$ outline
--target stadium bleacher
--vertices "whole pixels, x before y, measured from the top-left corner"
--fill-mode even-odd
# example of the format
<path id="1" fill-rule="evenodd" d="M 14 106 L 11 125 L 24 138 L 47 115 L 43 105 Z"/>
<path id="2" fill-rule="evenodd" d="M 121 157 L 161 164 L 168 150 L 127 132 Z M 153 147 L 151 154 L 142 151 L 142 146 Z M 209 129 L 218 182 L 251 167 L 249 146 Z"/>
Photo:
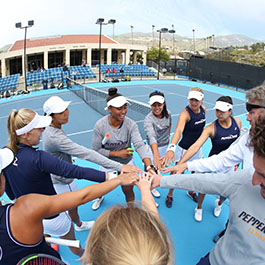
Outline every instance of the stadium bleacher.
<path id="1" fill-rule="evenodd" d="M 128 76 L 126 75 L 133 76 L 154 76 L 157 74 L 147 66 L 146 65 L 136 64 L 129 65 L 125 64 L 103 64 L 105 65 L 101 65 L 101 70 L 105 77 L 113 77 Z M 110 70 L 110 73 L 106 73 L 107 68 L 108 69 Z M 116 72 L 114 73 L 112 72 L 115 67 Z M 122 68 L 124 72 L 122 74 L 120 71 Z M 97 67 L 99 67 L 98 64 Z"/>
<path id="2" fill-rule="evenodd" d="M 6 77 L 0 78 L 0 91 L 13 90 L 15 90 L 17 87 L 17 85 L 20 74 L 13 74 L 15 75 L 11 75 Z"/>
<path id="3" fill-rule="evenodd" d="M 88 78 L 95 78 L 96 76 L 90 66 L 82 66 L 78 65 L 80 66 L 69 66 L 67 71 L 63 71 L 63 67 L 51 68 L 38 72 L 36 71 L 32 73 L 28 72 L 27 75 L 27 84 L 28 86 L 32 86 L 34 84 L 41 84 L 44 79 L 48 79 L 48 82 L 55 81 L 60 81 L 62 78 L 62 76 L 66 76 L 72 78 L 73 78 L 72 73 L 74 69 L 76 72 L 76 77 L 77 79 Z"/>

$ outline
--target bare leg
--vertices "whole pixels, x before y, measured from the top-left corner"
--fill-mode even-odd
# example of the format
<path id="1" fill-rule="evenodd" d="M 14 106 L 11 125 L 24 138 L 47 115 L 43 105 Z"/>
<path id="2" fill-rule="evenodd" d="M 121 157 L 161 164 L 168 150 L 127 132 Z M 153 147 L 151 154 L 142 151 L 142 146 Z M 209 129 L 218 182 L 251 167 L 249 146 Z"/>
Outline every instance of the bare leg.
<path id="1" fill-rule="evenodd" d="M 205 194 L 199 193 L 198 196 L 198 204 L 197 209 L 201 209 L 202 207 L 203 202 L 205 197 Z"/>
<path id="2" fill-rule="evenodd" d="M 78 208 L 76 207 L 68 211 L 69 216 L 70 216 L 72 221 L 78 226 L 80 227 L 82 225 L 82 221 L 81 223 L 80 218 L 78 212 Z"/>
<path id="3" fill-rule="evenodd" d="M 71 223 L 71 228 L 69 232 L 64 236 L 61 236 L 62 239 L 76 240 L 73 226 Z M 73 253 L 78 256 L 81 257 L 83 253 L 83 251 L 82 247 L 77 248 L 75 247 L 69 247 L 72 252 Z"/>
<path id="4" fill-rule="evenodd" d="M 221 196 L 220 197 L 218 203 L 219 205 L 223 205 L 221 204 L 227 199 L 225 197 Z"/>
<path id="5" fill-rule="evenodd" d="M 135 197 L 133 189 L 133 186 L 121 186 L 122 190 L 125 195 L 126 201 L 128 203 L 134 201 Z"/>
<path id="6" fill-rule="evenodd" d="M 173 197 L 173 193 L 174 189 L 170 189 L 167 196 L 172 197 Z"/>

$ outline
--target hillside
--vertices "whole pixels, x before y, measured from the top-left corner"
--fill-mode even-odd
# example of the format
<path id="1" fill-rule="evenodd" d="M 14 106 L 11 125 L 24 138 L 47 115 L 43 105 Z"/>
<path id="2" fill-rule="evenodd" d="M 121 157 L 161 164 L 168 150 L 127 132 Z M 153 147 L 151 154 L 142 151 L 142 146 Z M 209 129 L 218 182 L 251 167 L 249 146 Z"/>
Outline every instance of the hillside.
<path id="1" fill-rule="evenodd" d="M 214 38 L 208 39 L 206 44 L 206 38 L 195 38 L 195 46 L 196 50 L 205 50 L 207 46 L 214 46 L 222 48 L 230 46 L 243 46 L 245 45 L 249 46 L 255 43 L 261 41 L 254 39 L 250 38 L 244 35 L 234 34 L 229 35 L 221 36 L 214 36 Z M 185 50 L 193 50 L 193 40 L 190 38 L 184 37 L 174 34 L 174 40 L 172 35 L 172 34 L 167 33 L 162 35 L 162 46 L 172 50 L 172 46 L 173 40 L 174 42 L 174 48 L 176 51 Z M 127 44 L 131 43 L 141 45 L 145 45 L 148 47 L 153 47 L 153 34 L 149 33 L 133 32 L 133 42 L 131 33 L 122 34 L 115 36 L 115 40 L 121 43 L 127 43 Z M 154 34 L 154 40 L 155 46 L 158 46 L 159 37 L 157 31 Z"/>

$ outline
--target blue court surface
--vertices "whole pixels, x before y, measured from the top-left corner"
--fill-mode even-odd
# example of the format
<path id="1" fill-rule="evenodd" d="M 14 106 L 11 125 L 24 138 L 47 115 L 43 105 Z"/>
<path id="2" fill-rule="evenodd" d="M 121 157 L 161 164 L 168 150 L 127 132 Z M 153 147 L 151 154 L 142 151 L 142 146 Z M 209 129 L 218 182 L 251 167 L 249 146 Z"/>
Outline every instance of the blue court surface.
<path id="1" fill-rule="evenodd" d="M 158 210 L 162 220 L 168 228 L 172 238 L 175 251 L 176 260 L 176 264 L 183 265 L 189 265 L 196 264 L 200 258 L 212 249 L 215 245 L 212 238 L 223 229 L 227 220 L 229 212 L 228 201 L 223 207 L 221 215 L 218 219 L 213 215 L 215 196 L 211 195 L 206 196 L 203 206 L 203 221 L 199 223 L 194 220 L 194 209 L 197 205 L 187 196 L 186 191 L 180 190 L 175 190 L 173 205 L 170 209 L 165 206 L 165 200 L 168 190 L 158 188 L 162 196 L 156 200 L 159 205 Z M 229 89 L 190 81 L 170 81 L 164 80 L 162 81 L 134 81 L 126 83 L 117 83 L 89 84 L 88 86 L 99 88 L 106 91 L 110 87 L 118 87 L 118 92 L 129 98 L 142 102 L 147 103 L 149 94 L 155 90 L 159 90 L 165 94 L 167 106 L 172 113 L 173 121 L 171 132 L 173 133 L 175 129 L 179 114 L 188 103 L 187 96 L 189 89 L 194 86 L 201 87 L 205 93 L 204 104 L 207 109 L 207 124 L 215 120 L 215 110 L 213 109 L 216 99 L 223 95 L 228 95 L 232 97 L 234 104 L 233 115 L 242 119 L 242 127 L 250 126 L 246 120 L 245 99 L 244 93 Z M 0 100 L 0 142 L 1 146 L 6 145 L 8 137 L 6 124 L 8 115 L 12 109 L 30 108 L 36 111 L 40 114 L 43 114 L 42 107 L 43 103 L 52 95 L 58 95 L 65 100 L 71 100 L 72 102 L 69 107 L 70 113 L 69 123 L 62 128 L 69 136 L 74 141 L 87 147 L 91 148 L 91 143 L 94 124 L 102 116 L 91 108 L 78 97 L 70 91 L 66 90 L 49 89 L 44 91 L 33 92 L 28 95 L 22 95 Z M 125 203 L 124 196 L 119 186 L 118 188 L 106 195 L 101 207 L 96 212 L 91 209 L 92 202 L 90 202 L 78 208 L 82 220 L 95 220 L 103 211 L 116 204 Z M 70 251 L 67 247 L 60 246 L 59 253 L 72 265 L 81 264 L 75 256 Z M 77 232 L 76 235 L 84 248 L 88 232 Z M 95 164 L 77 159 L 75 159 L 76 164 L 83 166 L 98 168 Z M 78 187 L 80 188 L 93 183 L 83 180 L 77 180 Z M 204 155 L 207 156 L 210 149 L 210 144 L 208 140 L 203 148 Z M 144 168 L 137 154 L 134 154 L 137 166 Z M 136 199 L 140 200 L 139 192 L 135 186 Z"/>

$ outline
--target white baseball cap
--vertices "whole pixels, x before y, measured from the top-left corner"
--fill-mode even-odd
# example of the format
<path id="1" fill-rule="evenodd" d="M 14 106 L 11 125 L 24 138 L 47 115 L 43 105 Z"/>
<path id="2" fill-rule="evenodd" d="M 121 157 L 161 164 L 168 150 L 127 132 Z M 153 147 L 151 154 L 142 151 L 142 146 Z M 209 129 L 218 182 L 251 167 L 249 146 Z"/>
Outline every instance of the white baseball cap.
<path id="1" fill-rule="evenodd" d="M 107 102 L 107 107 L 104 109 L 107 110 L 109 106 L 112 106 L 116 108 L 120 108 L 121 107 L 127 103 L 128 103 L 127 99 L 123 96 L 118 96 L 112 99 Z"/>
<path id="2" fill-rule="evenodd" d="M 161 103 L 159 104 L 163 104 L 165 101 L 164 97 L 160 95 L 155 95 L 151 96 L 149 100 L 149 104 L 152 105 L 156 102 Z"/>
<path id="3" fill-rule="evenodd" d="M 61 98 L 57 96 L 53 96 L 48 99 L 48 101 L 47 99 L 43 105 L 43 110 L 47 115 L 51 115 L 53 113 L 60 113 L 66 110 L 71 102 L 72 101 L 65 101 Z"/>
<path id="4" fill-rule="evenodd" d="M 188 99 L 196 99 L 200 101 L 204 98 L 204 94 L 198 91 L 193 91 L 195 90 L 191 91 L 190 91 L 188 95 Z"/>
<path id="5" fill-rule="evenodd" d="M 227 102 L 221 101 L 217 101 L 214 108 L 215 109 L 225 112 L 231 109 L 232 109 L 233 106 L 231 106 L 233 105 Z"/>
<path id="6" fill-rule="evenodd" d="M 4 149 L 0 149 L 0 171 L 1 171 L 11 164 L 13 162 L 14 158 L 14 154 L 12 150 L 8 148 L 2 148 Z"/>

